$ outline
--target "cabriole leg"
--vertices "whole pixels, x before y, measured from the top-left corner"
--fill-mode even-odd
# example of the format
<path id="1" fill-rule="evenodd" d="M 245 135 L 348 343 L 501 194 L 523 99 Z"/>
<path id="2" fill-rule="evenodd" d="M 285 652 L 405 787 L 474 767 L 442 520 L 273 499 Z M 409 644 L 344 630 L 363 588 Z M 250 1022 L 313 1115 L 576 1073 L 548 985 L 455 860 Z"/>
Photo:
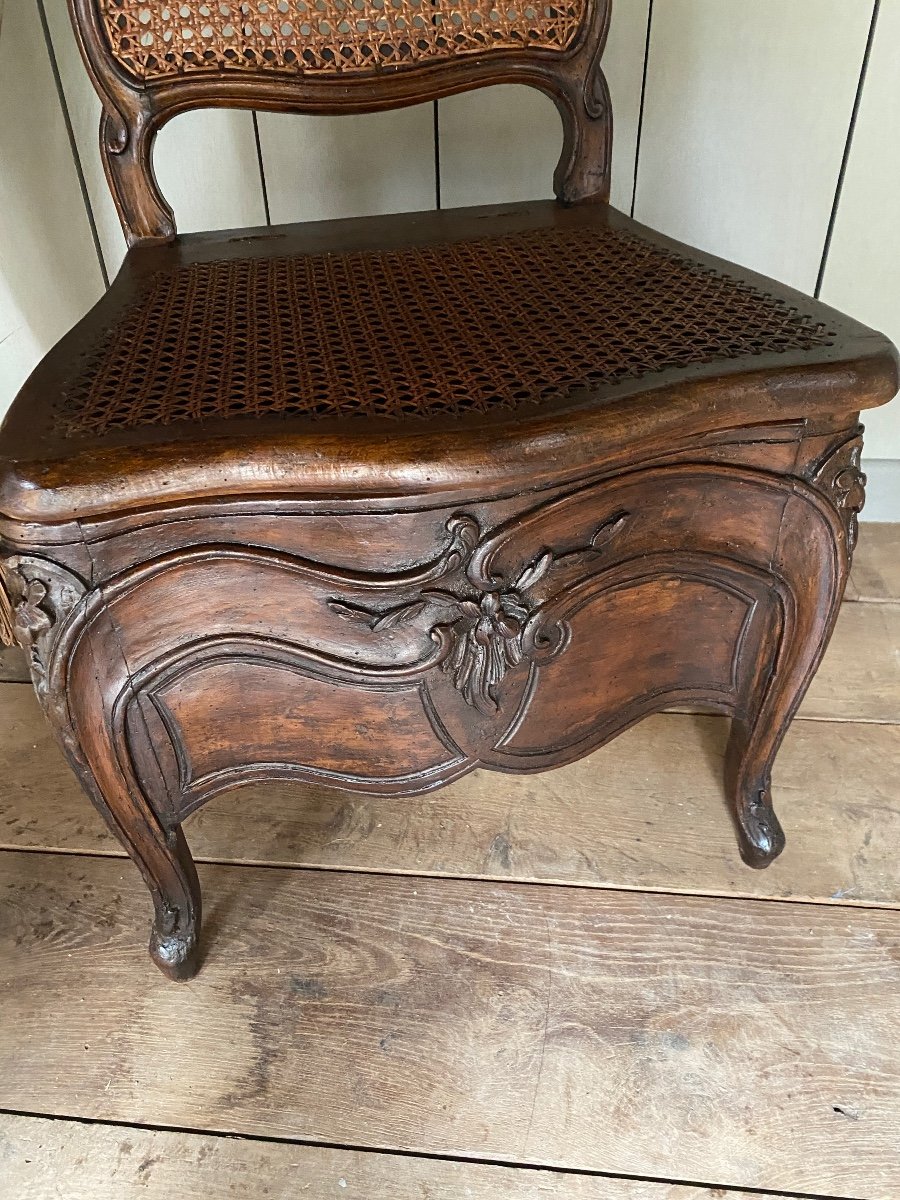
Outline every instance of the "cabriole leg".
<path id="1" fill-rule="evenodd" d="M 153 808 L 134 774 L 115 769 L 105 748 L 82 742 L 82 761 L 75 763 L 81 782 L 111 829 L 141 871 L 153 899 L 154 916 L 149 945 L 150 957 L 169 979 L 183 981 L 195 976 L 199 966 L 198 950 L 201 919 L 201 898 L 199 882 L 190 851 L 180 826 L 167 829 Z M 69 700 L 73 711 L 73 724 L 83 728 L 95 718 L 77 697 Z"/>
<path id="2" fill-rule="evenodd" d="M 201 921 L 201 894 L 196 868 L 180 825 L 167 829 L 153 808 L 135 776 L 112 768 L 108 754 L 82 742 L 82 761 L 73 761 L 84 787 L 109 826 L 140 870 L 151 894 L 154 910 L 149 946 L 150 957 L 169 979 L 181 981 L 193 978 L 199 967 L 199 937 Z M 82 727 L 93 719 L 78 698 L 69 702 L 77 711 L 73 716 L 73 724 Z"/>
<path id="3" fill-rule="evenodd" d="M 151 894 L 155 911 L 148 952 L 168 979 L 189 980 L 199 968 L 198 948 L 201 917 L 201 897 L 197 873 L 180 825 L 162 803 L 154 804 L 147 790 L 151 775 L 159 776 L 158 768 L 135 766 L 134 748 L 124 734 L 124 714 L 129 694 L 129 678 L 111 623 L 98 603 L 89 618 L 89 629 L 77 639 L 70 657 L 64 644 L 57 648 L 43 701 L 49 719 L 86 792 L 140 870 Z M 143 758 L 153 764 L 152 752 L 144 748 Z M 159 791 L 160 779 L 152 778 L 153 792 Z"/>
<path id="4" fill-rule="evenodd" d="M 770 610 L 761 617 L 766 621 L 764 665 L 754 676 L 745 704 L 734 719 L 725 762 L 725 787 L 733 806 L 742 859 L 754 868 L 766 867 L 783 851 L 786 839 L 772 805 L 771 774 L 776 755 L 830 640 L 849 568 L 848 531 L 814 491 L 797 486 L 786 506 L 778 551 L 773 566 L 774 574 Z"/>

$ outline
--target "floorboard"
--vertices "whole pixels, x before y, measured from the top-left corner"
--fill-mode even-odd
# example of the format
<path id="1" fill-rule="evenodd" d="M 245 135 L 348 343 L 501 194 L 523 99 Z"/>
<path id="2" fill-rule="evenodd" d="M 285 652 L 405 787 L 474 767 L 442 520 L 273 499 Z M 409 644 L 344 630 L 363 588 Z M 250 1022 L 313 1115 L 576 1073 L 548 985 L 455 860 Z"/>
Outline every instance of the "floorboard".
<path id="1" fill-rule="evenodd" d="M 846 594 L 846 599 L 870 602 L 900 601 L 900 523 L 863 523 L 860 527 L 860 538 L 854 554 L 853 566 Z"/>
<path id="2" fill-rule="evenodd" d="M 150 965 L 142 948 L 148 901 L 129 864 L 111 859 L 5 852 L 0 913 L 0 1109 L 259 1135 L 728 1186 L 874 1200 L 895 1200 L 900 1191 L 900 935 L 895 914 L 884 911 L 523 885 L 235 867 L 202 867 L 208 915 L 208 958 L 198 979 L 173 987 Z"/>
<path id="3" fill-rule="evenodd" d="M 760 1200 L 744 1192 L 571 1174 L 540 1169 L 499 1166 L 264 1141 L 0 1114 L 0 1159 L 5 1173 L 0 1195 L 23 1200 L 157 1200 L 261 1200 L 338 1197 L 348 1200 L 656 1200 Z M 769 1193 L 768 1200 L 790 1200 L 786 1196 Z"/>
<path id="4" fill-rule="evenodd" d="M 895 723 L 900 721 L 900 603 L 871 604 L 851 603 L 843 605 L 829 648 L 799 710 L 800 718 L 815 719 Z"/>

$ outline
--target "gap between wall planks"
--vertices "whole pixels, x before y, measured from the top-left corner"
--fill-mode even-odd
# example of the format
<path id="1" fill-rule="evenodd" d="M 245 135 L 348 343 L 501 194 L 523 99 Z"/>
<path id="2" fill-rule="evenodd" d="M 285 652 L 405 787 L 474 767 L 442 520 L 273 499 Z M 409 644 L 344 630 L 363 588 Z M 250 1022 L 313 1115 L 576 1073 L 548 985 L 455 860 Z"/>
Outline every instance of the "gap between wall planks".
<path id="1" fill-rule="evenodd" d="M 835 187 L 834 196 L 829 221 L 824 241 L 819 269 L 813 294 L 816 299 L 820 299 L 835 227 L 853 144 L 855 132 L 877 29 L 881 0 L 873 0 L 869 30 L 860 69 L 858 82 L 850 117 L 846 139 L 839 172 Z"/>
<path id="2" fill-rule="evenodd" d="M 843 0 L 817 0 L 807 8 L 784 4 L 779 0 L 758 0 L 752 5 L 722 5 L 719 0 L 667 0 L 653 8 L 635 209 L 636 218 L 674 237 L 739 262 L 809 293 L 815 289 L 871 24 L 872 0 L 848 6 Z"/>
<path id="3" fill-rule="evenodd" d="M 849 153 L 820 298 L 834 307 L 853 312 L 858 319 L 878 327 L 900 344 L 900 281 L 896 267 L 896 255 L 884 255 L 882 249 L 900 228 L 900 157 L 895 150 L 900 140 L 900 90 L 897 86 L 897 47 L 900 42 L 900 0 L 879 0 L 874 40 Z M 865 422 L 872 459 L 900 459 L 900 406 L 894 404 L 887 412 L 867 412 Z M 874 471 L 870 481 L 885 499 L 900 497 L 900 485 L 895 481 L 893 493 Z"/>
<path id="4" fill-rule="evenodd" d="M 582 762 L 536 777 L 507 777 L 481 771 L 429 796 L 407 799 L 352 796 L 325 788 L 279 785 L 246 788 L 217 798 L 188 820 L 186 833 L 198 860 L 548 882 L 714 895 L 733 895 L 885 906 L 900 904 L 895 848 L 900 838 L 900 812 L 894 802 L 894 779 L 900 751 L 900 686 L 896 650 L 900 641 L 900 583 L 900 526 L 867 526 L 853 568 L 853 590 L 877 601 L 845 605 L 807 712 L 817 719 L 797 719 L 776 764 L 777 806 L 788 833 L 788 851 L 765 872 L 750 871 L 740 863 L 722 796 L 721 773 L 727 723 L 722 718 L 663 715 L 646 720 Z M 7 781 L 0 798 L 0 844 L 6 848 L 121 855 L 122 850 L 87 801 L 53 740 L 29 686 L 0 688 L 0 775 Z M 860 708 L 868 719 L 851 717 Z"/>
<path id="5" fill-rule="evenodd" d="M 413 1197 L 440 1200 L 755 1200 L 748 1193 L 593 1176 L 584 1176 L 551 1171 L 273 1142 L 0 1114 L 0 1155 L 11 1196 L 43 1200 L 125 1200 L 139 1196 L 143 1200 L 221 1200 L 225 1197 L 258 1198 L 263 1185 L 267 1200 L 291 1200 L 341 1195 L 346 1200 L 409 1200 Z M 790 1200 L 787 1196 L 768 1193 L 768 1200 Z"/>

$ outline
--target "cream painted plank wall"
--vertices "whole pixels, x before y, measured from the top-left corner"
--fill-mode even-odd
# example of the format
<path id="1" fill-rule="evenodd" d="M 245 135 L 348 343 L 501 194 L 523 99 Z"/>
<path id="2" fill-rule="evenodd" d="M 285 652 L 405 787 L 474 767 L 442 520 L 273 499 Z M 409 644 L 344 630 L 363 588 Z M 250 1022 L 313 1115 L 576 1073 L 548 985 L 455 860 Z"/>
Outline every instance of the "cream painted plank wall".
<path id="1" fill-rule="evenodd" d="M 245 111 L 204 109 L 180 115 L 160 131 L 154 153 L 155 171 L 162 191 L 174 209 L 179 229 L 184 232 L 266 225 L 265 212 L 252 114 Z"/>
<path id="2" fill-rule="evenodd" d="M 51 40 L 83 171 L 91 208 L 104 260 L 110 276 L 114 274 L 125 251 L 125 244 L 117 214 L 108 189 L 99 157 L 99 138 L 100 102 L 87 76 L 70 24 L 65 0 L 43 0 Z M 36 0 L 26 0 L 22 8 L 36 8 Z M 36 11 L 31 19 L 37 21 Z"/>
<path id="3" fill-rule="evenodd" d="M 635 217 L 672 235 L 810 292 L 815 287 L 872 16 L 871 0 L 658 0 L 653 13 Z"/>
<path id="4" fill-rule="evenodd" d="M 882 1 L 821 293 L 823 300 L 884 331 L 900 346 L 900 0 Z M 867 454 L 874 459 L 900 459 L 900 401 L 864 415 Z M 900 519 L 900 491 L 895 497 L 896 519 Z"/>
<path id="5" fill-rule="evenodd" d="M 48 52 L 33 3 L 15 0 L 5 7 L 0 35 L 0 415 L 4 412 L 38 360 L 102 295 L 103 283 L 54 82 Z"/>
<path id="6" fill-rule="evenodd" d="M 435 207 L 435 161 L 432 106 L 428 104 L 382 113 L 326 117 L 260 113 L 258 117 L 262 155 L 272 223 L 347 217 L 429 209 Z"/>
<path id="7" fill-rule="evenodd" d="M 159 133 L 154 153 L 154 166 L 163 193 L 174 209 L 179 229 L 185 231 L 265 225 L 265 212 L 251 112 L 204 109 L 178 116 Z M 106 181 L 98 151 L 100 103 L 85 71 L 69 20 L 65 0 L 44 0 L 51 38 L 102 249 L 110 277 L 118 269 L 126 248 L 118 218 Z M 17 5 L 30 9 L 35 0 L 16 0 Z"/>
<path id="8" fill-rule="evenodd" d="M 870 0 L 657 0 L 653 12 L 634 216 L 672 235 L 812 293 L 816 286 L 875 4 Z M 900 240 L 900 0 L 883 0 L 877 38 L 868 73 L 823 290 L 823 299 L 900 339 L 900 288 L 896 276 Z M 900 458 L 900 404 L 867 415 L 866 463 L 870 478 L 865 519 L 900 520 L 900 462 L 874 464 L 871 459 Z"/>
<path id="9" fill-rule="evenodd" d="M 562 144 L 562 125 L 552 100 L 531 87 L 504 85 L 448 98 L 439 103 L 441 194 L 443 208 L 551 197 L 552 177 Z M 612 203 L 628 211 L 631 204 L 649 0 L 614 0 L 612 22 L 603 62 L 612 97 L 614 120 Z"/>

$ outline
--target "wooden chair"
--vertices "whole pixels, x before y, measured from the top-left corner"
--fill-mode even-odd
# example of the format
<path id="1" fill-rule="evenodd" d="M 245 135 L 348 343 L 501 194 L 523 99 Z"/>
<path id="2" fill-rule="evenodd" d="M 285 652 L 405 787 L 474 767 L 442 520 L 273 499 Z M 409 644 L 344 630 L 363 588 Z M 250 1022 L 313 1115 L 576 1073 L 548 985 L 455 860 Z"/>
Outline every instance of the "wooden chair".
<path id="1" fill-rule="evenodd" d="M 659 236 L 608 206 L 612 114 L 600 61 L 610 14 L 609 0 L 494 6 L 492 0 L 226 0 L 69 0 L 76 34 L 102 103 L 101 152 L 130 249 L 110 292 L 43 360 L 13 405 L 0 434 L 0 502 L 6 636 L 27 649 L 37 694 L 81 783 L 142 871 L 156 905 L 150 953 L 167 976 L 185 980 L 197 970 L 201 896 L 181 822 L 216 793 L 254 780 L 294 779 L 384 795 L 423 793 L 480 766 L 506 772 L 540 771 L 584 756 L 639 719 L 670 704 L 707 706 L 733 717 L 725 777 L 745 861 L 764 867 L 784 846 L 769 790 L 773 758 L 827 644 L 841 600 L 863 499 L 858 411 L 888 401 L 898 388 L 896 352 L 883 336 L 777 283 Z M 556 101 L 564 132 L 553 201 L 180 237 L 152 172 L 155 133 L 173 115 L 204 104 L 328 114 L 388 109 L 492 83 L 533 84 Z"/>

